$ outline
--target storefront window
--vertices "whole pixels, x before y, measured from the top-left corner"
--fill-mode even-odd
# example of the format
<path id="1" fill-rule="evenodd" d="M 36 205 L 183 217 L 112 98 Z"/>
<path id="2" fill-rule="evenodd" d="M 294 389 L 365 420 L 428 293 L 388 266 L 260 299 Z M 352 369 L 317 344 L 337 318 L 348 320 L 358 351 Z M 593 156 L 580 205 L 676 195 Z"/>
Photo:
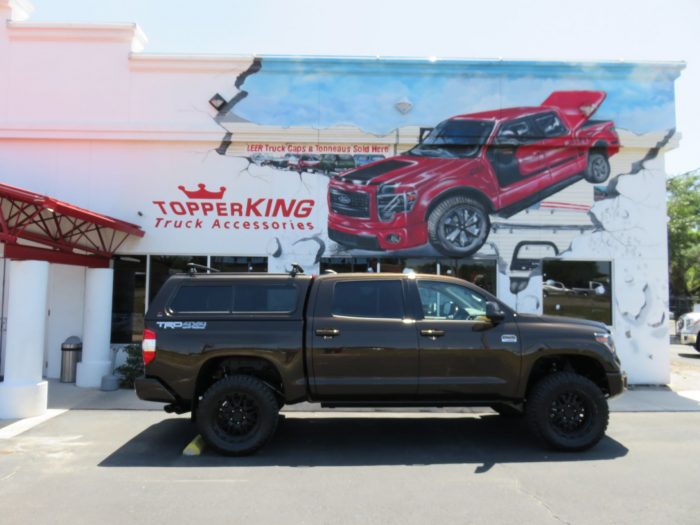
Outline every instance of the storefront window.
<path id="1" fill-rule="evenodd" d="M 375 272 L 377 269 L 377 258 L 349 257 L 333 257 L 331 258 L 323 258 L 320 262 L 320 272 L 322 273 L 326 270 L 332 270 L 338 273 L 365 272 Z"/>
<path id="2" fill-rule="evenodd" d="M 112 314 L 111 343 L 129 343 L 141 340 L 144 326 L 145 299 L 146 293 L 146 256 L 121 256 L 115 258 L 113 262 L 114 274 Z"/>
<path id="3" fill-rule="evenodd" d="M 612 325 L 611 278 L 611 263 L 595 261 L 572 261 L 544 260 L 543 265 L 543 309 L 545 314 L 565 316 L 581 318 L 603 322 L 608 325 Z"/>
<path id="4" fill-rule="evenodd" d="M 267 272 L 268 268 L 267 258 L 263 257 L 234 257 L 212 256 L 210 259 L 210 266 L 222 272 Z"/>
<path id="5" fill-rule="evenodd" d="M 197 264 L 206 265 L 207 261 L 207 256 L 151 256 L 150 260 L 149 291 L 149 302 L 153 300 L 161 287 L 171 275 L 187 271 L 187 264 L 191 262 Z"/>
<path id="6" fill-rule="evenodd" d="M 432 258 L 380 258 L 380 271 L 384 273 L 401 273 L 408 270 L 412 270 L 416 273 L 429 274 L 437 274 L 437 260 Z"/>
<path id="7" fill-rule="evenodd" d="M 477 285 L 496 296 L 496 261 L 491 259 L 487 260 L 463 259 L 441 258 L 439 261 L 441 275 L 448 275 L 460 278 Z"/>

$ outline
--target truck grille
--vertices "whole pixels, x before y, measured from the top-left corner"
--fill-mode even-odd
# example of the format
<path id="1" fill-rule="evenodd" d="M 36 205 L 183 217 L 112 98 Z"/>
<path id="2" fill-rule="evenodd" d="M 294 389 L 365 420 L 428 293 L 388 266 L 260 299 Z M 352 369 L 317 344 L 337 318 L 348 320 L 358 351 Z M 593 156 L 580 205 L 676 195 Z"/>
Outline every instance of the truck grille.
<path id="1" fill-rule="evenodd" d="M 370 204 L 369 194 L 364 192 L 350 192 L 340 189 L 330 188 L 330 208 L 332 212 L 343 215 L 361 218 L 369 218 L 370 214 L 369 212 Z"/>

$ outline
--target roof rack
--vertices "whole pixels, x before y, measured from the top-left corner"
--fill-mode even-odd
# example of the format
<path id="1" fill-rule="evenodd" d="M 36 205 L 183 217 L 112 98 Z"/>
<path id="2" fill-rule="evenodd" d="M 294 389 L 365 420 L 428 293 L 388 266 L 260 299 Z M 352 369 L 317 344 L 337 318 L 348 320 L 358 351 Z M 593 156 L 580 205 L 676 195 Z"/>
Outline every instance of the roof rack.
<path id="1" fill-rule="evenodd" d="M 291 277 L 295 277 L 298 274 L 303 274 L 304 270 L 302 266 L 297 263 L 292 263 L 290 272 L 289 272 Z"/>
<path id="2" fill-rule="evenodd" d="M 217 273 L 221 271 L 218 269 L 190 262 L 186 266 L 188 273 L 192 275 L 199 273 L 199 271 L 212 272 Z"/>

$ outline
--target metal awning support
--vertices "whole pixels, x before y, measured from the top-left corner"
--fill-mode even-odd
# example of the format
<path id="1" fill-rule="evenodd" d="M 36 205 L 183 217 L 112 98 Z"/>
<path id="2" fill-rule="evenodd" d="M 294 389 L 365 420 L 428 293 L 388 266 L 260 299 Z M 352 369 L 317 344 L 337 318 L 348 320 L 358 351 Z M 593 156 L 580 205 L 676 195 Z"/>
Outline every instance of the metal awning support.
<path id="1" fill-rule="evenodd" d="M 43 260 L 56 263 L 78 265 L 90 267 L 106 267 L 112 254 L 122 245 L 129 235 L 143 237 L 144 233 L 140 226 L 87 210 L 53 198 L 5 184 L 0 184 L 0 241 L 6 244 L 5 253 L 6 257 L 19 260 L 26 259 Z"/>

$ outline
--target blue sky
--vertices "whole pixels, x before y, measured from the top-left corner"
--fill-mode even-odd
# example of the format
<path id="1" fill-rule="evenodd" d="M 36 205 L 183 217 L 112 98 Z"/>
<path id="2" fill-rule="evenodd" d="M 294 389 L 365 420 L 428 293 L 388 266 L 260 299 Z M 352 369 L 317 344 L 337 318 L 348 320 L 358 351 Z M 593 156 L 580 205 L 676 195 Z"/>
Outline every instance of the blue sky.
<path id="1" fill-rule="evenodd" d="M 384 134 L 400 126 L 431 126 L 452 115 L 516 106 L 538 106 L 554 90 L 603 90 L 608 97 L 594 118 L 614 120 L 617 126 L 639 134 L 654 131 L 662 131 L 675 127 L 673 82 L 679 71 L 674 67 L 626 64 L 539 64 L 535 62 L 498 62 L 354 59 L 347 62 L 330 59 L 262 58 L 262 70 L 247 78 L 243 88 L 250 94 L 233 109 L 237 115 L 262 125 L 328 127 L 345 124 L 358 126 L 366 132 Z M 393 107 L 399 100 L 408 100 L 414 107 L 403 116 Z"/>

